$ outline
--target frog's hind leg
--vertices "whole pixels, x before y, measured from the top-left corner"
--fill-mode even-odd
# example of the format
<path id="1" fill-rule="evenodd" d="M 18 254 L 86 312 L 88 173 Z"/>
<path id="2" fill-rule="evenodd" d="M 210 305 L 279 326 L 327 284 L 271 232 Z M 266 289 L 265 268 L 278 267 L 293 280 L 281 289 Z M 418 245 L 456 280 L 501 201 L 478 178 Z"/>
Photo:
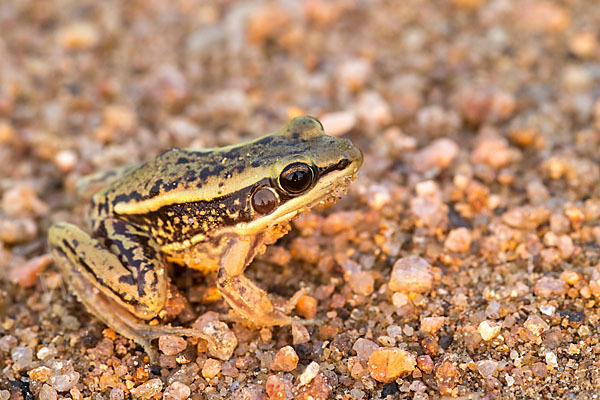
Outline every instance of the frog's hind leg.
<path id="1" fill-rule="evenodd" d="M 157 246 L 140 228 L 121 220 L 111 219 L 102 223 L 97 231 L 98 238 L 92 236 L 75 226 L 67 223 L 59 223 L 52 226 L 49 232 L 49 243 L 58 266 L 69 282 L 72 289 L 88 311 L 103 321 L 114 330 L 140 344 L 149 354 L 155 363 L 156 353 L 151 344 L 152 340 L 163 334 L 171 333 L 189 336 L 203 336 L 195 330 L 162 326 L 150 326 L 144 321 L 155 317 L 166 304 L 168 280 Z"/>
<path id="2" fill-rule="evenodd" d="M 164 307 L 167 297 L 168 278 L 156 244 L 139 227 L 119 219 L 108 219 L 100 223 L 93 237 L 73 224 L 59 223 L 51 227 L 49 234 L 50 245 L 58 259 L 63 259 L 68 262 L 58 262 L 63 274 L 72 279 L 79 276 L 98 290 L 137 317 L 145 320 L 153 318 Z"/>

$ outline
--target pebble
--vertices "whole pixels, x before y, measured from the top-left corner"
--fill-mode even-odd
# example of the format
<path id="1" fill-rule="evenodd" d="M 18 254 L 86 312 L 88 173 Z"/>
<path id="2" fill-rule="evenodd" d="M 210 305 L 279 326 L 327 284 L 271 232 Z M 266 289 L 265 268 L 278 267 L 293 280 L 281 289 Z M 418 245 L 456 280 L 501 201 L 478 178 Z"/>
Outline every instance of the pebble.
<path id="1" fill-rule="evenodd" d="M 463 118 L 470 123 L 475 125 L 479 125 L 487 121 L 497 121 L 505 119 L 511 116 L 515 109 L 516 105 L 515 97 L 510 93 L 493 88 L 487 87 L 466 87 L 458 92 L 455 98 L 455 100 Z M 483 155 L 491 155 L 490 160 L 495 159 L 495 156 L 491 154 L 493 149 L 489 144 L 484 142 L 485 149 Z M 497 136 L 490 139 L 502 138 Z M 483 138 L 486 142 L 488 138 Z M 496 158 L 500 160 L 503 158 Z"/>
<path id="2" fill-rule="evenodd" d="M 2 200 L 2 207 L 6 215 L 16 217 L 31 217 L 32 214 L 41 216 L 49 214 L 49 206 L 37 196 L 36 189 L 30 184 L 24 183 L 20 183 L 5 191 Z"/>
<path id="3" fill-rule="evenodd" d="M 30 218 L 26 218 L 12 217 L 4 215 L 0 215 L 0 241 L 1 241 L 7 244 L 15 244 L 27 242 L 33 240 L 36 236 L 38 232 L 37 226 L 34 220 Z"/>
<path id="4" fill-rule="evenodd" d="M 570 51 L 578 57 L 583 59 L 592 58 L 596 53 L 598 49 L 598 40 L 595 34 L 591 32 L 580 32 L 571 37 L 569 41 L 569 47 Z"/>
<path id="5" fill-rule="evenodd" d="M 183 100 L 189 91 L 187 80 L 187 76 L 176 66 L 171 64 L 166 64 L 155 69 L 147 78 L 146 88 L 148 97 L 158 104 L 171 105 Z M 231 106 L 231 102 L 224 101 L 224 98 L 220 96 L 220 92 L 212 95 L 212 99 L 216 101 L 213 112 L 218 113 L 218 106 L 223 106 L 229 109 Z"/>
<path id="6" fill-rule="evenodd" d="M 326 133 L 331 136 L 340 136 L 352 130 L 355 126 L 357 122 L 357 117 L 355 113 L 351 111 L 341 111 L 339 112 L 331 113 L 323 115 L 320 120 Z"/>
<path id="7" fill-rule="evenodd" d="M 556 309 L 557 308 L 551 305 L 543 305 L 539 307 L 539 308 L 542 313 L 546 315 L 551 316 L 553 315 Z"/>
<path id="8" fill-rule="evenodd" d="M 210 358 L 205 361 L 203 366 L 202 369 L 202 375 L 205 379 L 210 380 L 217 376 L 221 371 L 222 366 L 221 362 L 215 359 Z"/>
<path id="9" fill-rule="evenodd" d="M 477 368 L 478 372 L 485 378 L 491 378 L 498 367 L 498 362 L 493 360 L 484 360 L 482 361 L 477 362 Z"/>
<path id="10" fill-rule="evenodd" d="M 87 50 L 95 46 L 99 42 L 100 36 L 96 27 L 92 23 L 82 21 L 80 22 L 76 22 L 60 28 L 57 34 L 57 41 L 59 45 L 68 50 Z"/>
<path id="11" fill-rule="evenodd" d="M 267 247 L 266 254 L 264 254 L 263 258 L 276 265 L 283 267 L 287 266 L 290 262 L 292 258 L 290 251 L 283 247 L 274 245 Z"/>
<path id="12" fill-rule="evenodd" d="M 539 337 L 543 332 L 549 329 L 549 325 L 538 315 L 530 315 L 527 319 L 524 324 L 525 329 L 526 329 L 534 335 Z"/>
<path id="13" fill-rule="evenodd" d="M 228 376 L 235 377 L 239 374 L 239 371 L 231 361 L 227 361 L 222 364 L 222 371 L 221 371 L 224 376 Z"/>
<path id="14" fill-rule="evenodd" d="M 209 354 L 212 356 L 222 360 L 227 360 L 232 357 L 233 352 L 237 346 L 238 342 L 237 338 L 232 330 L 225 323 L 218 320 L 219 314 L 212 312 L 207 312 L 197 319 L 192 326 L 193 329 L 197 329 L 209 337 L 202 338 L 207 341 Z"/>
<path id="15" fill-rule="evenodd" d="M 366 296 L 370 295 L 373 291 L 375 282 L 372 273 L 367 271 L 359 271 L 354 273 L 345 274 L 345 277 L 352 291 L 356 294 Z"/>
<path id="16" fill-rule="evenodd" d="M 358 58 L 353 58 L 342 63 L 338 70 L 340 80 L 350 91 L 356 91 L 362 87 L 368 79 L 372 71 L 371 63 L 364 59 Z M 326 129 L 325 132 L 329 132 Z"/>
<path id="17" fill-rule="evenodd" d="M 447 168 L 453 161 L 459 153 L 459 147 L 453 140 L 446 138 L 441 138 L 436 140 L 415 154 L 414 160 L 412 164 L 414 170 L 418 172 L 425 172 L 432 168 L 436 167 L 440 170 Z"/>
<path id="18" fill-rule="evenodd" d="M 296 305 L 296 312 L 301 316 L 307 319 L 311 319 L 316 316 L 318 301 L 314 297 L 306 295 L 302 295 L 299 299 Z"/>
<path id="19" fill-rule="evenodd" d="M 39 394 L 39 400 L 56 400 L 58 397 L 57 391 L 51 386 L 47 384 L 44 384 L 41 388 Z"/>
<path id="20" fill-rule="evenodd" d="M 39 367 L 34 369 L 30 371 L 29 372 L 29 377 L 33 380 L 39 381 L 41 382 L 45 382 L 53 375 L 53 371 L 49 368 L 45 366 L 41 366 Z"/>
<path id="21" fill-rule="evenodd" d="M 435 370 L 435 376 L 438 390 L 441 395 L 445 395 L 456 396 L 456 388 L 461 378 L 461 372 L 457 365 L 456 356 L 453 354 L 448 354 L 437 363 Z"/>
<path id="22" fill-rule="evenodd" d="M 286 400 L 291 397 L 287 395 L 291 392 L 291 383 L 288 381 L 283 379 L 276 375 L 272 375 L 267 378 L 265 389 L 268 396 L 269 400 Z"/>
<path id="23" fill-rule="evenodd" d="M 434 365 L 434 363 L 430 355 L 421 355 L 421 356 L 417 356 L 416 360 L 416 364 L 419 369 L 424 373 L 429 374 L 433 371 Z"/>
<path id="24" fill-rule="evenodd" d="M 570 24 L 570 14 L 566 8 L 548 1 L 535 0 L 519 2 L 517 7 L 515 7 L 513 12 L 516 17 L 515 21 L 524 29 L 537 32 L 563 32 Z"/>
<path id="25" fill-rule="evenodd" d="M 534 363 L 531 367 L 531 370 L 536 377 L 544 379 L 548 376 L 548 372 L 546 364 L 542 362 L 536 362 L 538 363 Z"/>
<path id="26" fill-rule="evenodd" d="M 163 384 L 160 378 L 154 378 L 138 386 L 131 389 L 130 392 L 133 398 L 138 399 L 150 399 L 159 394 L 162 390 Z M 111 394 L 112 397 L 112 391 Z"/>
<path id="27" fill-rule="evenodd" d="M 9 334 L 0 337 L 0 351 L 4 352 L 4 353 L 8 352 L 18 344 L 18 339 L 15 337 Z"/>
<path id="28" fill-rule="evenodd" d="M 392 113 L 389 105 L 377 91 L 365 91 L 360 94 L 355 110 L 359 118 L 365 122 L 370 129 L 377 129 L 391 122 L 392 118 Z"/>
<path id="29" fill-rule="evenodd" d="M 297 237 L 292 241 L 291 248 L 291 252 L 294 258 L 305 261 L 312 264 L 316 264 L 320 261 L 321 255 L 321 251 L 320 246 L 316 238 L 312 237 L 304 238 L 306 237 Z"/>
<path id="30" fill-rule="evenodd" d="M 8 144 L 12 142 L 16 136 L 15 131 L 12 125 L 4 121 L 0 121 L 0 144 Z"/>
<path id="31" fill-rule="evenodd" d="M 444 246 L 447 250 L 457 252 L 468 252 L 470 248 L 472 240 L 471 234 L 470 230 L 464 227 L 460 227 L 450 231 L 444 243 Z"/>
<path id="32" fill-rule="evenodd" d="M 102 115 L 104 127 L 105 126 L 112 130 L 117 130 L 123 132 L 131 131 L 137 126 L 137 117 L 134 111 L 128 106 L 116 104 L 112 104 L 106 106 L 103 110 Z"/>
<path id="33" fill-rule="evenodd" d="M 388 187 L 382 185 L 372 184 L 368 186 L 367 201 L 370 208 L 374 210 L 381 210 L 392 202 L 392 196 Z"/>
<path id="34" fill-rule="evenodd" d="M 399 308 L 404 306 L 408 304 L 409 303 L 409 299 L 407 295 L 403 293 L 402 293 L 397 292 L 392 295 L 392 302 L 394 306 Z"/>
<path id="35" fill-rule="evenodd" d="M 270 368 L 274 371 L 279 371 L 290 372 L 294 370 L 297 366 L 299 358 L 294 349 L 290 346 L 285 346 L 280 349 L 275 356 L 270 364 Z"/>
<path id="36" fill-rule="evenodd" d="M 293 400 L 327 400 L 331 398 L 331 394 L 333 390 L 331 383 L 324 373 L 318 372 L 308 383 L 304 384 L 301 380 L 298 385 L 292 389 Z"/>
<path id="37" fill-rule="evenodd" d="M 511 141 L 518 146 L 523 148 L 528 147 L 534 144 L 540 137 L 538 132 L 532 129 L 522 128 L 517 129 L 513 129 L 509 132 L 508 136 Z"/>
<path id="38" fill-rule="evenodd" d="M 495 137 L 486 137 L 479 140 L 472 153 L 471 158 L 473 163 L 483 163 L 497 170 L 498 170 L 506 166 L 511 162 L 512 156 L 507 142 L 505 138 L 493 136 Z"/>
<path id="39" fill-rule="evenodd" d="M 542 298 L 545 298 L 561 296 L 567 293 L 568 287 L 567 283 L 561 279 L 557 279 L 549 277 L 543 277 L 537 281 L 533 288 L 533 292 L 538 296 Z"/>
<path id="40" fill-rule="evenodd" d="M 430 333 L 434 333 L 438 331 L 447 323 L 448 319 L 447 317 L 421 317 L 420 327 L 422 331 Z"/>
<path id="41" fill-rule="evenodd" d="M 368 368 L 371 377 L 379 382 L 390 382 L 401 376 L 412 372 L 416 366 L 416 357 L 411 353 L 403 349 L 395 348 L 382 348 L 372 352 L 368 360 Z"/>
<path id="42" fill-rule="evenodd" d="M 360 361 L 366 362 L 369 358 L 373 351 L 377 350 L 380 347 L 376 343 L 370 340 L 362 338 L 357 339 L 352 348 L 356 353 Z"/>
<path id="43" fill-rule="evenodd" d="M 451 133 L 456 131 L 456 129 L 460 127 L 460 116 L 453 110 L 447 111 L 439 105 L 430 105 L 424 107 L 419 110 L 416 116 L 416 121 L 420 130 L 432 136 L 437 136 Z M 454 151 L 454 149 L 445 148 L 448 150 Z M 442 155 L 439 151 L 438 154 Z"/>
<path id="44" fill-rule="evenodd" d="M 316 377 L 320 370 L 320 366 L 317 362 L 313 361 L 305 368 L 305 369 L 299 377 L 299 381 L 302 385 L 306 385 L 309 383 Z"/>
<path id="45" fill-rule="evenodd" d="M 9 278 L 12 282 L 20 285 L 20 286 L 25 288 L 34 286 L 37 281 L 38 277 L 52 262 L 52 258 L 49 254 L 45 254 L 33 258 L 25 263 L 23 266 L 15 268 L 10 271 Z"/>
<path id="46" fill-rule="evenodd" d="M 515 207 L 510 209 L 502 215 L 502 220 L 511 227 L 520 229 L 533 230 L 548 220 L 550 213 L 547 209 L 539 207 L 525 206 Z"/>
<path id="47" fill-rule="evenodd" d="M 413 380 L 415 381 L 412 381 L 409 387 L 410 392 L 411 391 L 418 392 L 424 392 L 428 387 L 422 381 L 418 380 Z"/>
<path id="48" fill-rule="evenodd" d="M 164 335 L 160 336 L 158 342 L 159 348 L 164 354 L 169 355 L 175 355 L 185 350 L 187 346 L 187 341 L 182 337 L 175 335 L 168 334 L 170 335 Z"/>
<path id="49" fill-rule="evenodd" d="M 552 368 L 558 368 L 558 363 L 556 353 L 555 353 L 551 351 L 547 351 L 545 355 L 545 358 L 546 364 Z"/>
<path id="50" fill-rule="evenodd" d="M 76 371 L 72 371 L 64 374 L 54 375 L 49 378 L 48 382 L 59 392 L 64 392 L 69 390 L 78 383 L 80 378 L 80 374 Z"/>
<path id="51" fill-rule="evenodd" d="M 501 325 L 492 321 L 484 320 L 479 325 L 477 329 L 479 333 L 484 341 L 488 341 L 493 339 L 499 335 L 501 329 Z"/>
<path id="52" fill-rule="evenodd" d="M 55 348 L 52 346 L 53 347 L 42 346 L 38 351 L 36 355 L 38 359 L 44 361 L 48 360 L 53 357 L 56 356 L 57 352 Z"/>
<path id="53" fill-rule="evenodd" d="M 76 153 L 70 150 L 61 150 L 55 155 L 54 160 L 55 164 L 60 168 L 62 172 L 69 172 L 73 170 L 77 164 L 78 159 Z"/>
<path id="54" fill-rule="evenodd" d="M 295 345 L 307 343 L 310 341 L 310 335 L 306 327 L 305 326 L 300 324 L 294 323 L 291 328 L 292 333 L 293 343 Z"/>
<path id="55" fill-rule="evenodd" d="M 582 279 L 581 275 L 578 273 L 574 271 L 568 270 L 566 270 L 561 273 L 561 279 L 570 285 L 574 285 Z"/>
<path id="56" fill-rule="evenodd" d="M 431 290 L 433 286 L 433 273 L 432 266 L 423 258 L 416 256 L 410 256 L 397 260 L 394 264 L 389 284 L 390 291 L 399 292 L 422 293 Z"/>
<path id="57" fill-rule="evenodd" d="M 525 283 L 518 281 L 520 282 L 515 283 L 515 287 L 511 290 L 510 295 L 512 297 L 520 297 L 525 296 L 530 293 L 530 288 Z"/>
<path id="58" fill-rule="evenodd" d="M 411 198 L 410 203 L 410 210 L 418 219 L 424 225 L 432 229 L 444 228 L 447 224 L 447 211 L 448 207 L 442 202 L 441 197 L 439 193 L 431 194 L 419 194 L 419 192 L 417 197 Z M 421 187 L 420 184 L 416 186 L 416 190 Z"/>
<path id="59" fill-rule="evenodd" d="M 20 370 L 24 369 L 28 367 L 32 364 L 33 358 L 33 352 L 31 348 L 23 346 L 16 346 L 11 351 L 11 357 L 14 363 L 13 366 L 16 370 Z"/>

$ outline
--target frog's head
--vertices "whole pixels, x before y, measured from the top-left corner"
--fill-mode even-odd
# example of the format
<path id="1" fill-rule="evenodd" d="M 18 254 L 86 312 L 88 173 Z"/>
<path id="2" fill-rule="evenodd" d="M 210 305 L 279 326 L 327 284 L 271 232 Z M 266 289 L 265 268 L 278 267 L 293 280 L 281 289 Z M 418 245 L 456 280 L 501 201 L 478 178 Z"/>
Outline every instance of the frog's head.
<path id="1" fill-rule="evenodd" d="M 245 214 L 247 221 L 236 224 L 235 231 L 239 234 L 253 234 L 271 226 L 286 222 L 315 205 L 334 200 L 344 193 L 362 165 L 364 155 L 349 140 L 326 135 L 320 122 L 312 117 L 298 117 L 291 120 L 283 130 L 276 134 L 260 139 L 257 143 L 262 142 L 262 154 L 257 171 L 262 170 L 266 175 L 250 190 Z M 269 145 L 264 147 L 265 141 L 269 141 Z"/>
<path id="2" fill-rule="evenodd" d="M 299 117 L 292 120 L 279 132 L 261 137 L 249 142 L 216 149 L 187 150 L 173 149 L 165 153 L 107 189 L 108 193 L 101 193 L 99 204 L 114 203 L 114 212 L 142 224 L 168 227 L 173 236 L 169 240 L 180 242 L 189 239 L 193 244 L 210 236 L 233 235 L 253 235 L 286 222 L 313 206 L 336 198 L 342 194 L 356 175 L 363 161 L 362 153 L 349 140 L 326 135 L 320 122 L 310 117 Z"/>

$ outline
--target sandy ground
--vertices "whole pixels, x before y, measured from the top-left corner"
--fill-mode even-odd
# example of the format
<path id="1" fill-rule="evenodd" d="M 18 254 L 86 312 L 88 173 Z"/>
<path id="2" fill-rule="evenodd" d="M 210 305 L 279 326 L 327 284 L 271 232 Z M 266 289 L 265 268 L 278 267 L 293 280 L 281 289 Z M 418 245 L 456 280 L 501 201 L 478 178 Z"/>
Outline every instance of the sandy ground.
<path id="1" fill-rule="evenodd" d="M 599 398 L 599 371 L 600 221 L 600 9 L 594 0 L 269 1 L 117 0 L 0 1 L 0 399 L 328 399 L 433 399 L 451 395 L 466 398 Z M 306 114 L 320 118 L 329 134 L 350 138 L 365 154 L 363 169 L 345 197 L 334 206 L 317 209 L 293 223 L 293 230 L 250 266 L 247 275 L 275 297 L 286 299 L 302 287 L 308 290 L 293 315 L 319 320 L 319 325 L 250 329 L 226 320 L 227 308 L 213 288 L 214 279 L 175 267 L 172 276 L 180 291 L 170 312 L 174 326 L 217 327 L 230 339 L 212 346 L 199 339 L 160 338 L 160 365 L 151 365 L 141 347 L 110 330 L 70 296 L 46 246 L 47 229 L 55 221 L 68 221 L 84 227 L 86 202 L 76 195 L 76 180 L 92 172 L 149 159 L 170 147 L 212 147 L 236 143 L 280 129 L 290 117 Z"/>

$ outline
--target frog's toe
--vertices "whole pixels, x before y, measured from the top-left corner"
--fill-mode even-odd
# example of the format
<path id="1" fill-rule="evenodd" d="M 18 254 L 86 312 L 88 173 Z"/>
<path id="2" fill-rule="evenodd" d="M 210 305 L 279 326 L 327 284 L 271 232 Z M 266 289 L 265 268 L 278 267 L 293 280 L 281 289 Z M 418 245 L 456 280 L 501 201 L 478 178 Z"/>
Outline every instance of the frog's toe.
<path id="1" fill-rule="evenodd" d="M 254 327 L 277 326 L 286 326 L 297 322 L 297 319 L 276 310 L 267 313 L 261 312 L 256 312 L 250 313 L 246 311 L 241 311 L 238 309 L 232 309 L 229 313 L 229 319 L 232 321 L 238 322 L 244 325 Z"/>

